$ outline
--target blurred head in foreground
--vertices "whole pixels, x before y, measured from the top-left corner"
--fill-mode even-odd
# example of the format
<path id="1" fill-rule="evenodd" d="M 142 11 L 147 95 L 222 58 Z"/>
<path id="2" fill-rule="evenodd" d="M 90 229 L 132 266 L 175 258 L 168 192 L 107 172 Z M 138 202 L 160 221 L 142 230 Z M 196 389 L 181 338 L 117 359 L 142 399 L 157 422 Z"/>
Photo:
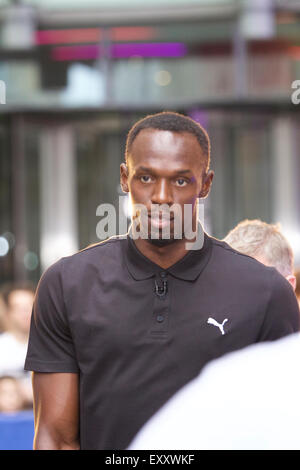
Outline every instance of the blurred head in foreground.
<path id="1" fill-rule="evenodd" d="M 129 446 L 129 450 L 186 450 L 190 449 L 205 450 L 300 450 L 300 409 L 298 405 L 300 390 L 299 358 L 300 352 L 300 332 L 276 340 L 257 343 L 227 354 L 209 362 L 198 376 L 179 390 L 142 428 Z"/>
<path id="2" fill-rule="evenodd" d="M 238 251 L 254 258 L 266 265 L 277 269 L 281 275 L 285 277 L 290 283 L 295 291 L 296 287 L 296 278 L 294 274 L 294 259 L 293 252 L 289 243 L 280 230 L 280 226 L 276 225 L 268 224 L 260 220 L 245 220 L 239 223 L 235 228 L 230 231 L 224 239 L 231 247 Z"/>

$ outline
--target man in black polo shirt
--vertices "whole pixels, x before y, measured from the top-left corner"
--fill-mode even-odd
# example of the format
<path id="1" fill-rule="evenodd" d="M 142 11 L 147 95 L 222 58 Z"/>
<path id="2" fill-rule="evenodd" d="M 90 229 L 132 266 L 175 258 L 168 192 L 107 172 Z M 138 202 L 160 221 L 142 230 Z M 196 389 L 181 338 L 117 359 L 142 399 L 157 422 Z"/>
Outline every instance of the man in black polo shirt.
<path id="1" fill-rule="evenodd" d="M 197 198 L 205 198 L 209 192 L 214 173 L 209 169 L 210 145 L 206 132 L 191 119 L 174 113 L 161 113 L 139 121 L 129 132 L 126 149 L 126 163 L 121 164 L 121 183 L 123 191 L 130 192 L 133 207 L 142 204 L 146 211 L 133 211 L 132 226 L 127 234 L 114 237 L 58 261 L 45 272 L 38 286 L 32 318 L 30 338 L 25 368 L 33 371 L 36 425 L 35 449 L 123 449 L 127 447 L 143 424 L 180 388 L 197 375 L 209 360 L 256 342 L 273 340 L 299 330 L 298 306 L 291 286 L 275 269 L 266 267 L 255 260 L 232 249 L 225 243 L 203 234 L 201 226 L 197 219 Z M 175 216 L 167 221 L 165 208 L 174 206 L 184 209 L 186 204 L 192 209 L 186 227 L 196 235 L 192 239 L 184 229 L 178 239 Z M 166 238 L 162 235 L 167 226 L 170 236 Z M 152 207 L 165 209 L 151 213 Z M 136 237 L 138 230 L 147 236 Z"/>

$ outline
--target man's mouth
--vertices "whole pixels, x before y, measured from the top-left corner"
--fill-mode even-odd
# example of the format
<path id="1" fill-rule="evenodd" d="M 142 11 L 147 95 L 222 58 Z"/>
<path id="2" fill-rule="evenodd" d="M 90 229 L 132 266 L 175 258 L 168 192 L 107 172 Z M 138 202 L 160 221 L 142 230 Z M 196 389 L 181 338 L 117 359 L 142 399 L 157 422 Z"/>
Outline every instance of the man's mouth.
<path id="1" fill-rule="evenodd" d="M 148 217 L 150 221 L 152 226 L 158 228 L 163 228 L 167 226 L 173 221 L 174 217 L 175 216 L 170 216 L 169 214 L 165 215 L 162 214 L 158 215 L 149 214 Z"/>

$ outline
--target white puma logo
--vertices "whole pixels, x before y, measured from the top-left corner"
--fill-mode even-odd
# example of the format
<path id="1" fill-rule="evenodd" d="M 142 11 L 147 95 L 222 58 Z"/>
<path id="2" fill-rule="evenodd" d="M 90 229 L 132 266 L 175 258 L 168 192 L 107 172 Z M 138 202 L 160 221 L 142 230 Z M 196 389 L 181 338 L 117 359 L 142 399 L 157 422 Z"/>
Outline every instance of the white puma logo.
<path id="1" fill-rule="evenodd" d="M 222 324 L 219 323 L 214 319 L 210 317 L 209 317 L 207 321 L 207 323 L 218 327 L 220 330 L 222 335 L 224 335 L 225 334 L 224 329 L 224 324 L 228 321 L 227 317 L 222 323 Z"/>

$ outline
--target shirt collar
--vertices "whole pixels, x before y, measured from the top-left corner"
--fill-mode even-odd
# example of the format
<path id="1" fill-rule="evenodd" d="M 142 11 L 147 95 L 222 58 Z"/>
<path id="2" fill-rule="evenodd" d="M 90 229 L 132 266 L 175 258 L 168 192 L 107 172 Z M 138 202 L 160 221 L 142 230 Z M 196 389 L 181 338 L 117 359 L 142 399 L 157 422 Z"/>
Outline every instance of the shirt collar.
<path id="1" fill-rule="evenodd" d="M 195 280 L 200 274 L 210 259 L 212 244 L 211 238 L 204 232 L 204 242 L 202 248 L 197 250 L 190 250 L 178 261 L 167 269 L 165 269 L 153 262 L 145 256 L 139 251 L 130 235 L 131 231 L 131 225 L 126 237 L 126 243 L 124 243 L 125 261 L 129 272 L 135 280 L 143 280 L 153 277 L 163 271 L 169 273 L 175 277 L 181 279 L 191 281 Z M 198 229 L 203 230 L 200 221 Z"/>

